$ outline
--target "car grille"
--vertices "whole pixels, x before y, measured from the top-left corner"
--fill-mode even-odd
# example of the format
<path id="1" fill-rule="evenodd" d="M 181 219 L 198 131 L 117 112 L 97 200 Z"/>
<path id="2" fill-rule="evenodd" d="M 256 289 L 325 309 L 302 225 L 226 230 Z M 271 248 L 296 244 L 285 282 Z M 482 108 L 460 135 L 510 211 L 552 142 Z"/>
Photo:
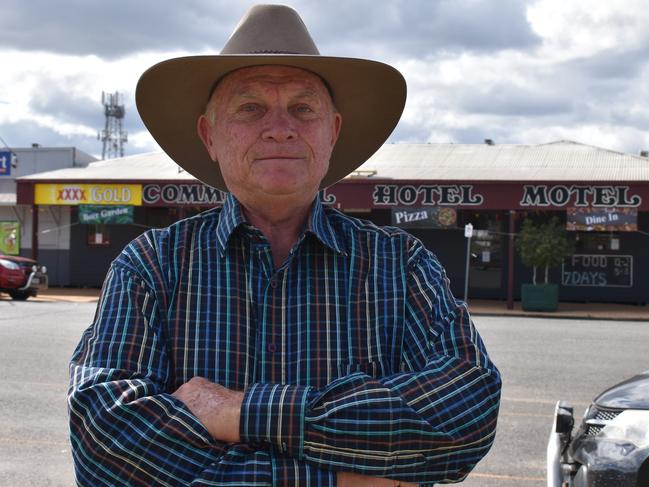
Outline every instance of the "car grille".
<path id="1" fill-rule="evenodd" d="M 584 433 L 587 436 L 594 436 L 598 434 L 606 424 L 619 415 L 623 411 L 616 409 L 600 409 L 593 405 L 586 419 L 593 420 L 601 424 L 587 424 Z"/>
<path id="2" fill-rule="evenodd" d="M 23 272 L 26 278 L 29 276 L 32 271 L 32 268 L 33 264 L 21 262 L 19 264 L 22 272 Z"/>

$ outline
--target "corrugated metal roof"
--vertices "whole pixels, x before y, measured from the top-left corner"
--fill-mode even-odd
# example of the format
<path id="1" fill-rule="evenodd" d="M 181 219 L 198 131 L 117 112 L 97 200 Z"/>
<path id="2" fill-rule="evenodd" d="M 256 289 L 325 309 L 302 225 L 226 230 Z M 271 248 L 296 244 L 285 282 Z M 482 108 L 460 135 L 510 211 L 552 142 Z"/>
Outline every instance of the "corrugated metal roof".
<path id="1" fill-rule="evenodd" d="M 46 180 L 194 180 L 196 179 L 181 168 L 165 153 L 160 151 L 113 159 L 99 161 L 91 163 L 86 167 L 78 168 L 70 168 L 38 173 L 18 178 L 20 180 L 29 180 L 33 179 Z"/>
<path id="2" fill-rule="evenodd" d="M 546 144 L 534 145 L 442 144 L 386 144 L 358 169 L 366 174 L 375 173 L 372 178 L 480 181 L 649 181 L 649 158 L 626 154 L 570 141 L 560 141 Z"/>
<path id="3" fill-rule="evenodd" d="M 439 144 L 385 144 L 359 170 L 364 175 L 358 176 L 351 175 L 348 179 L 356 178 L 371 179 L 383 178 L 410 180 L 508 181 L 649 181 L 649 158 L 622 153 L 569 141 L 560 141 L 546 144 L 535 145 Z M 22 177 L 17 179 L 60 180 L 194 180 L 193 176 L 184 171 L 163 152 L 155 152 L 121 158 L 95 162 L 84 168 L 71 168 L 40 173 Z"/>

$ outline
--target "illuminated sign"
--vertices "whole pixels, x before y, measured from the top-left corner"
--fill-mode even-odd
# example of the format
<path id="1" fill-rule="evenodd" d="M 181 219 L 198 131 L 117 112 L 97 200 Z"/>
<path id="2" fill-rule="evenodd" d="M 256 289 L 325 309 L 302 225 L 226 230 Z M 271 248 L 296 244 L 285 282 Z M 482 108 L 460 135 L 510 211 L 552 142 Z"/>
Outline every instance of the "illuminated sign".
<path id="1" fill-rule="evenodd" d="M 34 203 L 42 205 L 78 205 L 82 204 L 103 205 L 133 205 L 140 206 L 142 203 L 142 194 L 141 185 L 137 184 L 35 184 Z"/>
<path id="2" fill-rule="evenodd" d="M 0 151 L 0 176 L 7 176 L 11 175 L 11 171 L 12 153 L 9 151 Z"/>

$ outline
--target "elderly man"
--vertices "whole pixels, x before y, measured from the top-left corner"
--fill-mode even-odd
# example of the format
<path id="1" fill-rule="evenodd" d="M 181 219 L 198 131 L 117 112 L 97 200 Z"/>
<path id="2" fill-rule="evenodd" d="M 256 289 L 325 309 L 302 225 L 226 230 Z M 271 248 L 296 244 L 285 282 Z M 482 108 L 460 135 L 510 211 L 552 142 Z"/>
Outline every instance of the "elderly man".
<path id="1" fill-rule="evenodd" d="M 462 480 L 493 444 L 501 381 L 463 304 L 452 297 L 445 274 L 435 257 L 408 233 L 357 220 L 322 205 L 317 192 L 355 169 L 383 143 L 399 118 L 405 99 L 405 82 L 396 70 L 379 62 L 321 57 L 296 12 L 285 6 L 257 6 L 244 18 L 220 55 L 173 59 L 154 66 L 141 77 L 137 94 L 139 111 L 153 136 L 178 163 L 204 182 L 230 191 L 224 205 L 160 230 L 147 232 L 127 246 L 110 268 L 93 323 L 85 333 L 72 359 L 69 404 L 73 453 L 78 485 L 426 485 Z"/>

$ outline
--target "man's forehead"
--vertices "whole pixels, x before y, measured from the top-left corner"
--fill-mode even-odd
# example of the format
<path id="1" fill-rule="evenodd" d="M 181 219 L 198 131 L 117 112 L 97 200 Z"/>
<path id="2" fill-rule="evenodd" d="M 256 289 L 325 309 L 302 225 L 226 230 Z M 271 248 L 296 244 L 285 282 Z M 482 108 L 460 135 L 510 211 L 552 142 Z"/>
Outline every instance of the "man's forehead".
<path id="1" fill-rule="evenodd" d="M 220 91 L 222 96 L 226 92 L 230 95 L 244 95 L 267 86 L 281 86 L 292 91 L 300 92 L 306 96 L 317 96 L 321 94 L 328 94 L 328 90 L 325 84 L 319 76 L 309 71 L 300 68 L 285 66 L 255 66 L 238 70 L 228 74 L 221 81 L 216 91 Z"/>

